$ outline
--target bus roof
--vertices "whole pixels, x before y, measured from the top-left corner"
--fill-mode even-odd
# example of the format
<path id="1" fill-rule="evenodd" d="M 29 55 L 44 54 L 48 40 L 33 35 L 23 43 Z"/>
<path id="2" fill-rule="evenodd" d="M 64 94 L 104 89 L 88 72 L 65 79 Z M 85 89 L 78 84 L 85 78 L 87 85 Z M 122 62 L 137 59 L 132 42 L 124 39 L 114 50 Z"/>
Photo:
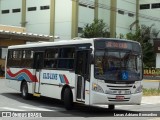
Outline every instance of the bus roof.
<path id="1" fill-rule="evenodd" d="M 96 40 L 100 39 L 103 40 L 114 40 L 118 41 L 116 40 L 124 41 L 133 42 L 138 43 L 138 42 L 130 40 L 125 39 L 111 38 L 81 38 L 79 39 L 67 40 L 63 40 L 55 42 L 42 42 L 32 43 L 20 45 L 13 45 L 8 47 L 8 49 L 13 49 L 26 48 L 39 47 L 52 46 L 63 45 L 67 45 L 78 44 L 89 43 L 93 44 L 93 41 Z"/>

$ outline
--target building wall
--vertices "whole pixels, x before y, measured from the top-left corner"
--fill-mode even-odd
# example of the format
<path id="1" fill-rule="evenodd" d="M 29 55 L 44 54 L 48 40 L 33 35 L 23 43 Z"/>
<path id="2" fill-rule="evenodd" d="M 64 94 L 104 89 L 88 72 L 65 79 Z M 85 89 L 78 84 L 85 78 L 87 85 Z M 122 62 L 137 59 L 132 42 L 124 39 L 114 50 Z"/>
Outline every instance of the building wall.
<path id="1" fill-rule="evenodd" d="M 26 0 L 27 4 L 26 2 L 26 17 L 27 25 L 26 23 L 27 32 L 35 33 L 40 34 L 47 34 L 51 33 L 49 31 L 50 26 L 49 28 L 50 24 L 50 9 L 41 10 L 40 7 L 43 6 L 50 6 L 50 0 Z M 30 7 L 36 7 L 36 10 L 34 11 L 29 11 L 28 9 L 32 8 Z"/>
<path id="2" fill-rule="evenodd" d="M 157 53 L 156 56 L 156 68 L 160 68 L 160 53 Z"/>
<path id="3" fill-rule="evenodd" d="M 72 10 L 72 1 L 70 0 L 56 0 L 55 17 L 55 36 L 59 36 L 61 40 L 62 39 L 70 39 L 71 37 L 71 26 Z"/>
<path id="4" fill-rule="evenodd" d="M 15 12 L 14 14 L 12 10 L 15 9 L 21 9 L 22 0 L 0 0 L 0 10 L 9 10 L 9 13 L 4 14 L 3 15 L 1 11 L 0 14 L 0 24 L 9 25 L 17 26 L 21 26 L 21 12 Z"/>
<path id="5" fill-rule="evenodd" d="M 98 19 L 103 19 L 104 22 L 109 26 L 110 26 L 110 0 L 99 0 L 99 4 L 98 15 Z"/>
<path id="6" fill-rule="evenodd" d="M 160 16 L 159 18 L 160 12 L 160 8 L 152 8 L 152 4 L 156 3 L 160 3 L 160 0 L 140 0 L 140 5 L 145 4 L 149 4 L 150 6 L 150 8 L 148 9 L 140 9 L 140 18 L 139 16 L 140 21 L 140 25 L 145 24 L 143 25 L 150 26 L 153 24 L 154 24 L 153 28 L 157 29 L 155 30 L 160 30 Z M 160 34 L 157 36 L 160 37 Z"/>
<path id="7" fill-rule="evenodd" d="M 80 0 L 79 9 L 79 18 L 78 22 L 79 22 L 78 26 L 82 28 L 87 24 L 90 23 L 92 23 L 94 19 L 94 8 L 92 8 L 94 5 L 94 0 L 87 0 L 89 1 L 85 0 Z M 82 6 L 83 5 L 85 6 Z"/>
<path id="8" fill-rule="evenodd" d="M 26 0 L 27 4 L 26 11 L 26 20 L 27 22 L 26 27 L 26 31 L 28 32 L 40 34 L 50 34 L 50 9 L 42 10 L 39 8 L 42 6 L 50 6 L 50 0 Z M 72 0 L 55 0 L 56 4 L 55 13 L 55 35 L 60 37 L 62 39 L 69 39 L 71 38 L 72 6 Z M 136 19 L 136 0 L 117 0 L 117 17 L 116 30 L 117 38 L 121 34 L 125 35 L 126 33 L 131 32 L 130 27 L 130 26 Z M 21 26 L 21 11 L 13 14 L 12 10 L 15 9 L 20 8 L 21 10 L 22 4 L 22 0 L 0 0 L 0 10 L 10 10 L 10 12 L 6 14 L 2 14 L 0 11 L 0 24 L 12 25 L 17 26 Z M 78 27 L 83 28 L 85 24 L 89 23 L 93 23 L 92 22 L 94 18 L 94 11 L 93 7 L 94 3 L 94 0 L 78 0 L 85 6 L 79 5 L 79 12 Z M 144 24 L 148 26 L 155 24 L 155 28 L 160 31 L 159 12 L 160 8 L 154 9 L 149 8 L 151 9 L 148 9 L 140 10 L 140 16 L 139 18 L 140 24 Z M 110 26 L 110 1 L 112 0 L 99 0 L 98 17 L 99 19 L 103 19 L 105 23 L 109 26 Z M 140 0 L 140 4 L 147 4 L 158 3 L 160 0 Z M 36 11 L 28 11 L 28 7 L 36 7 Z M 124 14 L 119 14 L 118 10 L 120 10 L 124 12 Z M 134 15 L 132 17 L 128 16 L 128 12 Z M 135 29 L 135 24 L 132 29 L 133 32 Z M 159 36 L 160 38 L 160 33 Z"/>
<path id="9" fill-rule="evenodd" d="M 131 32 L 130 26 L 134 21 L 135 23 L 136 17 L 136 0 L 117 0 L 117 18 L 116 22 L 117 20 L 116 27 L 116 36 L 119 37 L 121 33 L 122 34 L 124 35 L 126 34 L 130 32 Z M 132 29 L 133 32 L 135 29 L 135 25 Z M 133 14 L 132 18 L 130 15 L 129 17 L 129 14 Z M 123 13 L 120 13 L 121 12 Z"/>

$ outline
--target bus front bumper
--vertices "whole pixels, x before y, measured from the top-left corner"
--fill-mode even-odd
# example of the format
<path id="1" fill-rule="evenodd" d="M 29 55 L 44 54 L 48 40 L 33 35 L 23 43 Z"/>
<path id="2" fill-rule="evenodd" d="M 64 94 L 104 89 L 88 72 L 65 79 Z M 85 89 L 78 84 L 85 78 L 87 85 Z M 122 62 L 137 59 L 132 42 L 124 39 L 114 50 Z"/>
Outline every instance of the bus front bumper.
<path id="1" fill-rule="evenodd" d="M 95 92 L 93 92 L 91 96 L 90 103 L 92 105 L 96 104 L 105 105 L 112 105 L 110 104 L 117 105 L 137 105 L 141 104 L 142 97 L 142 93 L 139 93 L 127 95 L 113 95 L 101 93 Z"/>

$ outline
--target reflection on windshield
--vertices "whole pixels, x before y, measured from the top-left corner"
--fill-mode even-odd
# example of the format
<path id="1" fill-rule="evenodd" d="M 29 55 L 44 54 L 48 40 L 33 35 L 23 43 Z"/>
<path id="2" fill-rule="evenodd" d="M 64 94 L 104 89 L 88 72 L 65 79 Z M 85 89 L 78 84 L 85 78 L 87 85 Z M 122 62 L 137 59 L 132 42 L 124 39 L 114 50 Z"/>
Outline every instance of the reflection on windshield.
<path id="1" fill-rule="evenodd" d="M 107 52 L 100 50 L 102 51 L 98 50 L 100 51 L 96 51 L 95 56 L 95 76 L 97 79 L 110 80 L 140 80 L 142 78 L 142 74 L 141 73 L 142 69 L 141 56 L 137 55 L 139 54 L 134 54 L 130 51 L 105 51 Z"/>

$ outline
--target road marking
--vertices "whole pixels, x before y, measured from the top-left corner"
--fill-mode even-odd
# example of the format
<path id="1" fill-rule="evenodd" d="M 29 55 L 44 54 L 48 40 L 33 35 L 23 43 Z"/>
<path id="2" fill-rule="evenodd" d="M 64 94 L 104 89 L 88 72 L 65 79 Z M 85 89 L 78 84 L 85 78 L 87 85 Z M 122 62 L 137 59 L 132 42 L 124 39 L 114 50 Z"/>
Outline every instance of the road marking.
<path id="1" fill-rule="evenodd" d="M 58 110 L 53 110 L 42 108 L 33 107 L 25 106 L 19 106 L 22 108 L 34 110 L 43 111 L 56 111 Z"/>
<path id="2" fill-rule="evenodd" d="M 5 107 L 0 107 L 3 109 L 11 111 L 26 111 L 24 110 L 15 108 Z"/>

